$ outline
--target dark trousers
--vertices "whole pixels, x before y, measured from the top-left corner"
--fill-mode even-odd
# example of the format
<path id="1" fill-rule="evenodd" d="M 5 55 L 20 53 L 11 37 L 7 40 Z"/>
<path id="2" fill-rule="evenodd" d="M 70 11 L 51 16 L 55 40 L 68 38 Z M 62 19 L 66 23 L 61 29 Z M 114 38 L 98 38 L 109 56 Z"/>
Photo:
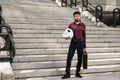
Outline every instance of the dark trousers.
<path id="1" fill-rule="evenodd" d="M 67 58 L 66 71 L 67 74 L 70 74 L 71 62 L 75 52 L 76 49 L 77 51 L 77 60 L 76 73 L 79 73 L 81 68 L 82 61 L 82 57 L 84 45 L 84 42 L 82 41 L 71 40 L 71 43 L 70 44 L 68 53 Z"/>

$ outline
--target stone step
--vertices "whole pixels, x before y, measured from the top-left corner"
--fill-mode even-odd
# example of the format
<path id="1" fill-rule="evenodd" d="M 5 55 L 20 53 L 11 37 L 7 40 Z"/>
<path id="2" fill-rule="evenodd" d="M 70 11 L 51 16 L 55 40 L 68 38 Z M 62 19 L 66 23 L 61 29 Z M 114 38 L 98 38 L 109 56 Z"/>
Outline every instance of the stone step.
<path id="1" fill-rule="evenodd" d="M 62 25 L 62 26 L 55 24 L 57 25 L 48 24 L 50 25 L 46 24 L 39 24 L 41 25 L 35 24 L 29 24 L 31 25 L 27 24 L 22 24 L 24 25 L 16 24 L 10 24 L 13 29 L 15 30 L 20 29 L 21 30 L 25 29 L 30 30 L 37 30 L 35 29 L 44 30 L 53 30 L 54 32 L 54 28 L 56 30 L 61 30 L 59 31 L 65 30 L 68 26 L 70 24 L 68 23 L 67 22 L 68 25 Z M 117 28 L 114 29 L 108 28 L 109 29 L 105 28 L 100 28 L 102 29 L 98 28 L 97 28 L 94 26 L 89 25 L 86 29 L 88 33 L 89 32 L 91 31 L 92 32 L 106 32 L 106 30 L 109 34 L 109 32 L 113 33 L 116 32 L 114 31 L 119 32 L 120 30 L 119 28 L 115 29 Z M 25 26 L 26 25 L 28 26 Z M 60 27 L 59 28 L 59 26 L 60 26 Z"/>
<path id="2" fill-rule="evenodd" d="M 105 42 L 101 43 L 97 43 L 93 42 L 95 43 L 87 43 L 87 48 L 103 48 L 116 47 L 120 47 L 120 43 L 119 42 L 117 43 L 103 43 Z M 65 45 L 65 43 L 60 46 L 63 48 L 69 47 L 69 44 L 67 42 Z"/>
<path id="3" fill-rule="evenodd" d="M 50 1 L 52 0 L 43 0 L 45 1 L 42 0 L 39 2 L 39 0 L 27 0 L 23 1 L 15 0 L 0 0 L 1 3 L 2 1 L 2 4 L 5 3 L 3 4 L 8 3 L 22 3 L 20 4 L 25 3 L 29 3 L 33 4 L 37 2 L 37 3 L 41 3 L 44 4 L 43 2 L 50 3 L 54 3 Z M 54 4 L 55 6 L 55 3 Z"/>
<path id="4" fill-rule="evenodd" d="M 60 22 L 55 22 L 57 23 L 53 22 L 45 23 L 44 22 L 40 22 L 39 19 L 38 20 L 34 21 L 36 20 L 32 21 L 34 20 L 27 20 L 27 23 L 25 20 L 21 21 L 23 20 L 19 21 L 15 20 L 16 21 L 7 21 L 7 23 L 12 24 L 27 24 L 38 25 L 42 25 L 40 24 L 45 25 L 57 25 L 61 26 L 59 25 L 64 25 L 68 26 L 70 24 L 70 20 L 69 22 L 62 22 L 64 21 Z M 85 25 L 88 26 L 95 26 L 95 24 L 93 24 L 90 22 L 83 22 L 88 24 Z M 43 18 L 45 17 L 40 17 L 40 19 Z M 71 22 L 73 21 L 72 19 Z M 18 18 L 19 20 L 19 17 Z M 36 18 L 35 17 L 35 19 L 36 19 Z M 49 17 L 49 19 L 50 19 L 50 18 Z"/>
<path id="5" fill-rule="evenodd" d="M 20 70 L 14 71 L 16 78 L 20 78 L 35 77 L 39 77 L 37 76 L 41 77 L 45 76 L 43 77 L 48 76 L 59 76 L 64 74 L 65 72 L 64 73 L 65 69 L 66 68 L 52 68 L 50 69 L 39 69 L 25 70 Z M 118 64 L 116 65 L 110 65 L 96 66 L 89 66 L 87 70 L 81 70 L 81 73 L 93 73 L 102 72 L 119 71 L 120 70 L 119 66 L 120 68 L 120 65 Z M 75 70 L 74 66 L 71 70 L 71 74 L 73 74 Z"/>
<path id="6" fill-rule="evenodd" d="M 58 26 L 60 25 L 46 25 L 48 26 L 44 25 L 30 24 L 10 24 L 13 29 L 37 29 L 35 28 L 40 29 L 49 29 L 47 30 L 52 29 L 53 29 L 53 30 L 58 28 L 58 30 L 61 29 L 59 30 L 63 30 L 67 27 L 69 26 L 67 25 L 68 26 L 64 25 L 63 25 L 59 27 Z M 118 28 L 110 28 L 112 27 L 106 28 L 102 28 L 94 26 L 89 26 L 91 25 L 87 26 L 87 28 L 85 29 L 92 31 L 120 31 L 120 29 Z M 21 20 L 21 19 L 20 18 L 20 20 Z M 23 20 L 24 20 L 24 19 L 23 18 Z M 50 20 L 51 20 L 51 19 L 50 18 Z M 58 20 L 59 20 L 59 19 L 58 18 Z M 68 24 L 69 24 L 69 23 L 68 22 Z M 26 27 L 26 25 L 27 25 L 27 26 Z"/>
<path id="7" fill-rule="evenodd" d="M 28 48 L 33 49 L 31 48 L 36 49 L 45 49 L 43 48 L 47 49 L 51 48 L 49 49 L 54 48 L 61 48 L 63 46 L 59 43 L 28 43 L 30 44 L 25 43 L 21 44 L 22 43 L 19 44 L 15 44 L 17 50 L 17 48 L 23 49 L 27 49 L 25 48 L 30 49 Z"/>
<path id="8" fill-rule="evenodd" d="M 55 15 L 57 16 L 50 17 L 50 15 L 54 15 L 53 14 L 53 11 L 52 13 L 48 13 L 49 16 L 46 17 L 46 16 L 43 17 L 42 15 L 41 17 L 39 13 L 41 12 L 38 12 L 38 16 L 39 14 L 38 18 L 37 16 L 32 16 L 34 17 L 27 16 L 28 18 L 25 17 L 25 14 L 16 15 L 16 17 L 17 18 L 14 17 L 15 15 L 12 15 L 12 13 L 10 14 L 4 14 L 6 19 L 7 16 L 7 19 L 6 20 L 11 22 L 16 20 L 16 21 L 16 22 L 22 20 L 26 20 L 35 22 L 35 21 L 39 20 L 40 21 L 45 22 L 45 21 L 47 18 L 49 23 L 51 19 L 51 21 L 56 21 L 54 20 L 58 21 L 62 22 L 62 21 L 68 22 L 73 21 L 73 18 L 69 16 L 69 17 L 58 15 L 54 14 Z M 87 20 L 83 18 L 82 21 L 83 21 Z M 45 13 L 40 13 L 42 14 L 47 14 Z M 30 15 L 29 12 L 28 14 Z M 16 19 L 21 19 L 19 20 Z M 7 11 L 6 10 L 6 12 L 7 12 Z M 21 17 L 20 18 L 20 16 L 21 16 Z M 53 17 L 54 17 L 54 18 L 53 19 Z M 64 17 L 64 18 L 63 19 L 63 17 Z M 67 21 L 65 21 L 65 20 L 66 20 Z M 89 20 L 89 22 L 90 22 L 90 21 Z"/>
<path id="9" fill-rule="evenodd" d="M 17 49 L 16 52 L 17 54 L 15 55 L 51 55 L 54 54 L 52 55 L 61 54 L 67 53 L 67 49 Z M 113 51 L 114 51 L 114 50 L 113 49 Z"/>
<path id="10" fill-rule="evenodd" d="M 59 35 L 63 33 L 65 29 L 63 30 L 57 30 L 57 28 L 56 28 L 52 30 L 51 29 L 47 30 L 42 29 L 44 30 L 36 29 L 28 29 L 24 30 L 22 29 L 16 30 L 18 29 L 13 29 L 14 34 L 52 34 L 50 35 L 55 34 L 59 34 Z M 108 31 L 88 31 L 86 32 L 87 36 L 92 35 L 101 35 L 99 36 L 103 35 L 107 35 L 105 36 L 110 35 L 112 36 L 112 35 L 117 35 L 118 36 L 119 35 L 119 31 L 110 31 L 112 32 Z M 117 36 L 114 36 L 115 37 Z"/>
<path id="11" fill-rule="evenodd" d="M 45 22 L 47 18 L 48 22 L 67 22 L 71 23 L 69 22 L 74 21 L 72 16 L 70 17 L 71 16 L 67 17 L 67 15 L 64 15 L 63 17 L 64 17 L 63 19 L 62 16 L 62 15 L 59 14 L 59 15 L 52 13 L 54 12 L 48 13 L 50 12 L 45 13 L 41 12 L 37 12 L 37 13 L 42 14 L 51 15 L 52 14 L 58 16 L 59 16 L 59 17 L 53 17 L 55 18 L 48 17 L 44 17 L 44 18 L 41 16 L 37 18 L 34 18 L 32 17 L 28 19 L 24 18 L 21 18 L 18 20 L 17 19 L 17 18 L 12 17 L 14 18 L 10 17 L 12 18 L 9 17 L 5 20 L 10 21 L 16 21 L 17 20 L 17 21 L 22 20 L 36 21 L 40 20 L 39 21 L 41 22 Z M 91 21 L 89 21 L 87 17 L 85 17 L 81 16 L 82 22 L 87 22 L 91 23 Z M 61 16 L 61 18 L 59 19 L 60 16 Z M 35 10 L 34 12 L 36 12 Z M 72 14 L 72 13 L 71 12 L 71 14 Z M 41 18 L 42 19 L 40 19 L 40 18 Z"/>
<path id="12" fill-rule="evenodd" d="M 24 39 L 24 38 L 20 40 L 21 39 L 15 38 L 14 39 L 14 40 L 16 44 L 23 43 L 44 43 L 42 42 L 49 43 L 55 43 L 59 42 L 58 39 L 49 38 L 49 40 L 46 38 L 41 38 L 43 39 L 39 38 L 30 38 L 26 39 L 28 38 Z"/>
<path id="13" fill-rule="evenodd" d="M 16 33 L 31 33 L 29 34 L 35 33 L 33 34 L 37 33 L 44 34 L 42 33 L 47 34 L 61 34 L 65 31 L 63 30 L 51 30 L 53 29 L 49 30 L 45 30 L 37 29 L 38 30 L 34 29 L 29 29 L 23 30 L 25 29 L 18 29 L 20 30 L 16 29 L 13 29 L 13 32 Z M 101 35 L 106 34 L 110 34 L 108 35 L 113 34 L 119 34 L 119 31 L 87 31 L 86 33 L 87 35 L 92 34 L 103 34 Z"/>
<path id="14" fill-rule="evenodd" d="M 25 48 L 30 49 L 28 48 L 32 49 L 30 48 L 37 49 L 42 49 L 40 48 L 44 49 L 45 48 L 46 49 L 51 48 L 49 49 L 56 48 L 68 48 L 69 46 L 69 45 L 67 42 L 66 44 L 56 43 L 52 42 L 54 43 L 28 43 L 30 44 L 26 43 L 15 44 L 16 48 L 16 49 L 21 48 L 22 49 L 23 48 L 27 49 Z M 120 43 L 87 43 L 87 48 L 102 48 L 115 47 L 120 47 Z"/>
<path id="15" fill-rule="evenodd" d="M 62 39 L 57 39 L 49 38 L 49 40 L 46 38 L 24 38 L 20 39 L 18 38 L 14 38 L 14 40 L 16 44 L 23 43 L 44 43 L 42 42 L 48 43 L 49 42 L 54 43 L 58 42 L 59 43 L 66 43 L 70 42 L 70 40 L 66 40 L 61 38 Z M 93 38 L 94 39 L 89 38 L 88 37 L 86 41 L 88 42 L 86 43 L 109 43 L 110 42 L 115 43 L 119 43 L 120 42 L 120 38 L 116 39 L 117 38 L 113 39 L 115 38 L 110 39 L 108 38 L 103 39 L 105 38 L 101 39 L 99 39 Z"/>
<path id="16" fill-rule="evenodd" d="M 39 9 L 37 8 L 37 10 L 38 10 L 37 13 L 36 10 L 33 10 L 33 12 L 26 12 L 26 11 L 31 11 L 29 9 L 21 8 L 21 9 L 20 8 L 15 8 L 14 10 L 11 9 L 11 11 L 13 11 L 13 12 L 10 12 L 10 14 L 6 13 L 8 11 L 7 9 L 4 11 L 6 13 L 5 15 L 5 17 L 8 17 L 8 18 L 15 18 L 16 15 L 16 18 L 19 18 L 20 16 L 24 18 L 29 17 L 31 19 L 33 18 L 34 19 L 34 18 L 37 18 L 37 19 L 44 18 L 45 17 L 45 19 L 44 19 L 45 20 L 45 19 L 59 19 L 60 18 L 61 19 L 61 16 L 63 20 L 63 17 L 65 17 L 65 18 L 67 17 L 72 19 L 72 16 L 69 16 L 70 14 L 69 15 L 63 15 L 59 13 L 59 14 L 54 14 L 57 13 L 55 12 L 56 10 L 55 11 L 53 10 L 51 13 L 50 12 L 45 12 L 45 10 L 47 10 L 46 7 L 45 10 Z M 23 13 L 23 14 L 15 14 L 15 13 L 17 13 L 18 10 L 18 13 Z M 12 15 L 12 14 L 14 12 L 15 15 Z M 26 17 L 25 17 L 25 14 L 28 14 L 28 15 L 26 15 Z M 30 16 L 32 16 L 31 18 Z M 58 8 L 61 9 L 61 8 Z M 22 10 L 23 9 L 23 11 Z M 49 10 L 48 10 L 49 11 Z M 24 13 L 25 12 L 25 13 Z M 72 15 L 72 14 L 71 14 Z M 12 15 L 12 16 L 11 15 Z M 50 15 L 51 15 L 51 16 Z M 20 19 L 21 19 L 21 18 Z"/>
<path id="17" fill-rule="evenodd" d="M 67 15 L 55 14 L 56 12 L 55 11 L 57 10 L 53 11 L 51 12 L 53 13 L 49 13 L 49 9 L 47 13 L 46 11 L 46 7 L 45 10 L 38 9 L 36 10 L 41 12 L 37 12 L 35 11 L 31 13 L 31 12 L 28 11 L 31 11 L 24 8 L 20 9 L 21 8 L 15 8 L 14 10 L 10 9 L 3 8 L 5 9 L 4 13 L 6 14 L 4 14 L 6 19 L 7 16 L 8 19 L 12 19 L 10 18 L 15 19 L 16 19 L 16 20 L 20 18 L 21 19 L 26 19 L 27 17 L 28 21 L 29 21 L 33 22 L 32 21 L 36 22 L 34 21 L 38 22 L 37 20 L 43 19 L 44 20 L 49 19 L 47 20 L 51 19 L 55 19 L 53 20 L 58 19 L 60 19 L 62 23 L 62 20 L 61 19 L 67 18 L 67 22 L 68 21 L 72 20 L 73 22 L 72 16 L 71 17 Z M 7 13 L 9 10 L 13 11 L 8 13 L 10 14 Z M 39 21 L 40 22 L 42 23 L 43 22 Z M 28 12 L 26 12 L 27 10 Z M 71 15 L 73 14 L 69 14 Z"/>
<path id="18" fill-rule="evenodd" d="M 68 25 L 63 25 L 59 27 L 59 25 L 44 25 L 30 24 L 10 24 L 13 30 L 14 29 L 29 29 L 27 30 L 31 29 L 35 30 L 33 29 L 37 30 L 35 29 L 49 30 L 66 30 L 64 29 L 68 27 Z M 104 29 L 100 28 L 102 29 L 97 28 L 94 26 L 88 26 L 87 29 L 87 31 L 119 31 L 119 29 L 114 28 L 116 29 L 108 29 L 110 28 L 106 29 L 107 28 Z M 27 25 L 27 26 L 26 27 L 26 25 Z"/>
<path id="19" fill-rule="evenodd" d="M 90 38 L 92 37 L 87 37 L 86 40 L 87 43 L 111 43 L 109 42 L 114 43 L 119 43 L 120 41 L 118 36 L 118 38 L 110 37 L 112 38 L 105 37 L 107 38 L 99 38 L 99 39 L 95 37 Z M 66 40 L 61 38 L 62 39 L 58 39 L 58 42 L 67 43 L 65 42 L 70 42 L 70 40 Z M 15 38 L 15 40 L 16 40 L 16 39 Z"/>
<path id="20" fill-rule="evenodd" d="M 74 20 L 70 18 L 64 19 L 55 18 L 51 19 L 47 17 L 48 18 L 44 18 L 40 17 L 41 18 L 44 20 L 39 20 L 39 18 L 35 18 L 31 19 L 33 18 L 29 19 L 23 19 L 18 20 L 13 18 L 12 20 L 11 18 L 6 20 L 9 24 L 9 21 L 11 23 L 16 22 L 14 23 L 22 21 L 28 21 L 29 20 L 30 22 L 34 22 L 45 23 L 47 25 L 45 22 L 46 22 L 46 19 L 49 19 L 47 20 L 48 22 L 46 23 L 52 23 L 50 22 L 54 23 L 52 22 L 59 23 L 68 23 L 68 24 L 72 21 Z M 90 22 L 89 21 L 89 23 L 90 23 Z"/>
<path id="21" fill-rule="evenodd" d="M 32 54 L 34 55 L 23 55 L 17 56 L 17 54 L 14 60 L 14 62 L 19 62 L 17 61 L 22 62 L 34 62 L 37 61 L 35 62 L 44 61 L 61 61 L 66 60 L 67 56 L 67 53 L 66 55 L 64 54 L 50 55 L 36 55 Z M 120 58 L 120 53 L 115 53 L 117 54 L 113 53 L 97 53 L 93 54 L 88 54 L 89 57 L 87 58 L 92 59 L 105 59 L 116 58 Z M 75 57 L 72 59 L 76 59 L 77 58 Z M 76 54 L 74 55 L 76 56 Z M 114 54 L 114 55 L 113 56 L 113 54 Z"/>
<path id="22" fill-rule="evenodd" d="M 52 26 L 52 29 L 58 29 L 56 28 L 60 29 L 64 29 L 69 26 L 67 25 L 62 25 L 61 27 L 57 27 L 60 25 L 47 25 L 47 27 L 44 23 L 44 25 L 38 24 L 40 25 L 34 24 L 9 24 L 14 28 L 27 28 L 32 29 L 30 28 L 35 29 L 35 28 L 42 29 L 51 29 Z M 97 31 L 95 30 L 99 31 L 97 30 L 104 31 L 120 31 L 120 29 L 118 28 L 109 28 L 111 27 L 107 28 L 100 28 L 99 26 L 99 28 L 94 25 L 95 26 L 88 25 L 87 28 L 87 30 L 95 31 L 93 30 Z M 22 20 L 20 19 L 19 19 L 20 21 Z M 29 26 L 24 26 L 27 25 Z M 24 19 L 23 20 L 24 22 Z M 70 22 L 71 22 L 71 21 L 70 20 Z M 68 22 L 68 24 L 69 24 L 69 23 Z M 33 26 L 34 26 L 34 27 L 33 28 Z M 64 26 L 64 27 L 63 28 L 63 26 Z"/>
<path id="23" fill-rule="evenodd" d="M 38 69 L 39 68 L 40 69 L 44 69 L 48 68 L 46 69 L 53 68 L 62 68 L 60 67 L 64 68 L 66 65 L 66 61 L 47 61 L 45 62 L 31 62 L 17 63 L 13 63 L 12 65 L 14 70 L 23 70 Z M 98 66 L 103 65 L 109 65 L 116 64 L 120 64 L 120 59 L 118 58 L 113 58 L 111 59 L 100 59 L 88 60 L 88 66 L 91 66 L 100 65 Z M 75 61 L 74 59 L 72 62 L 72 67 L 75 67 L 77 63 L 76 59 Z"/>
<path id="24" fill-rule="evenodd" d="M 51 34 L 53 35 L 49 34 L 41 34 L 43 35 L 39 34 L 14 34 L 13 37 L 22 38 L 37 38 L 48 37 L 46 38 L 52 37 L 53 38 L 62 37 L 62 35 L 56 34 Z"/>
<path id="25" fill-rule="evenodd" d="M 56 17 L 52 18 L 50 17 L 46 17 L 42 18 L 44 17 L 32 18 L 34 17 L 28 18 L 19 18 L 20 19 L 18 20 L 18 18 L 16 18 L 10 16 L 10 17 L 7 18 L 6 21 L 12 21 L 10 22 L 15 21 L 24 21 L 24 20 L 29 21 L 36 21 L 40 20 L 38 21 L 42 22 L 40 21 L 45 22 L 47 18 L 48 22 L 52 21 L 55 22 L 53 21 L 59 22 L 60 21 L 61 22 L 66 21 L 64 22 L 69 22 L 73 21 L 73 18 L 71 17 L 61 18 L 63 17 L 60 18 Z M 88 21 L 85 17 L 85 20 L 84 17 L 82 21 Z M 23 25 L 25 24 L 21 24 L 19 25 Z M 53 14 L 53 13 L 54 12 L 50 13 Z M 44 14 L 46 14 L 45 12 Z M 47 14 L 49 14 L 48 12 Z M 28 25 L 30 25 L 29 23 Z M 42 12 L 42 14 L 43 14 L 43 13 Z"/>
<path id="26" fill-rule="evenodd" d="M 26 34 L 28 33 L 24 34 L 20 33 L 22 34 L 14 34 L 13 37 L 16 38 L 62 38 L 62 34 Z M 114 38 L 118 37 L 116 38 L 120 37 L 120 35 L 119 34 L 115 34 L 111 35 L 111 34 L 104 35 L 100 34 L 102 35 L 98 34 L 94 35 L 96 34 L 92 35 L 87 35 L 87 38 L 99 38 L 97 39 L 104 38 Z"/>
<path id="27" fill-rule="evenodd" d="M 69 23 L 64 23 L 66 22 L 62 23 L 53 23 L 55 22 L 51 23 L 41 23 L 38 21 L 39 22 L 35 22 L 31 21 L 30 23 L 32 24 L 36 24 L 49 25 L 67 25 L 68 27 Z M 95 26 L 95 25 L 91 23 L 87 23 L 86 26 L 90 25 L 91 26 Z"/>
<path id="28" fill-rule="evenodd" d="M 63 54 L 67 54 L 68 48 L 60 49 L 62 48 L 58 49 L 16 49 L 16 53 L 18 54 L 15 54 L 20 56 L 21 55 L 52 55 Z M 120 52 L 120 48 L 87 48 L 87 52 L 90 54 L 94 54 L 98 53 L 99 54 L 104 53 L 102 54 L 106 53 L 104 54 L 109 53 L 107 54 L 112 53 L 110 54 L 114 53 L 112 54 L 116 53 L 116 54 Z"/>
<path id="29" fill-rule="evenodd" d="M 119 80 L 119 76 L 120 72 L 105 72 L 107 73 L 102 73 L 88 74 L 82 74 L 83 77 L 82 80 L 95 80 L 93 79 L 97 80 L 96 79 L 102 80 L 106 79 L 105 80 L 107 79 L 112 80 L 117 78 L 117 80 Z M 62 75 L 58 76 L 46 77 L 40 77 L 30 78 L 16 79 L 17 80 L 63 80 L 61 79 Z M 74 73 L 72 76 L 71 74 L 71 78 L 65 80 L 80 80 L 80 78 L 75 77 Z"/>
<path id="30" fill-rule="evenodd" d="M 62 20 L 60 21 L 55 21 L 58 19 L 56 19 L 53 21 L 48 21 L 46 24 L 45 21 L 39 21 L 39 19 L 30 19 L 32 20 L 29 19 L 27 20 L 6 20 L 7 23 L 12 24 L 32 24 L 30 25 L 34 24 L 32 25 L 37 24 L 41 25 L 39 24 L 47 25 L 61 25 L 59 24 L 64 25 L 62 24 L 67 25 L 71 22 L 69 21 Z M 19 19 L 19 18 L 18 17 L 18 19 Z M 71 19 L 71 21 L 72 21 L 72 20 Z"/>
<path id="31" fill-rule="evenodd" d="M 49 29 L 56 30 L 63 30 L 67 27 L 64 25 L 63 25 L 59 27 L 57 26 L 59 25 L 43 25 L 29 24 L 10 24 L 13 30 L 14 29 L 33 29 L 46 30 L 51 30 Z M 27 25 L 27 26 L 26 27 L 26 25 Z"/>

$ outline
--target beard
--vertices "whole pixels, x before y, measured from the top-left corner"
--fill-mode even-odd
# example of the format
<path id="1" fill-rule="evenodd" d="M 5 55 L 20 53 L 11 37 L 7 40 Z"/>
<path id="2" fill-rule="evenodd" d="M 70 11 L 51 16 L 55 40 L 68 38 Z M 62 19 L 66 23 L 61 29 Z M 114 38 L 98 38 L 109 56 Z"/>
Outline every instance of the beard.
<path id="1" fill-rule="evenodd" d="M 80 22 L 80 20 L 75 20 L 75 22 Z"/>

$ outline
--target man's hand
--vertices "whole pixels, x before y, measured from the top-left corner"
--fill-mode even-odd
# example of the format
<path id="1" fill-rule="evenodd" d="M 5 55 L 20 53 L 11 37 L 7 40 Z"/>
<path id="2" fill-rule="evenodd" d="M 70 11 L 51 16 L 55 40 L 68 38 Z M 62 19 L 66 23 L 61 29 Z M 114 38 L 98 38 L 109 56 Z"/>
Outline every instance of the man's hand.
<path id="1" fill-rule="evenodd" d="M 65 37 L 66 40 L 69 40 L 71 38 L 69 37 Z"/>
<path id="2" fill-rule="evenodd" d="M 84 47 L 83 52 L 86 52 L 86 48 L 85 49 Z"/>

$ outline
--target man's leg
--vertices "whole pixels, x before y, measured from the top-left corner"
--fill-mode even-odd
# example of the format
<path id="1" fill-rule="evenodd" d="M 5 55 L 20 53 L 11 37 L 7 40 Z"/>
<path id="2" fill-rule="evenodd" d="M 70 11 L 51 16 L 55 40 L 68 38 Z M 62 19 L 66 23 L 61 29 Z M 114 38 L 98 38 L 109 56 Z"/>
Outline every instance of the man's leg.
<path id="1" fill-rule="evenodd" d="M 67 57 L 66 66 L 66 74 L 61 78 L 63 79 L 71 77 L 70 76 L 70 72 L 72 57 L 73 59 L 74 53 L 76 48 L 74 43 L 71 42 L 70 45 Z"/>
<path id="2" fill-rule="evenodd" d="M 71 63 L 72 59 L 74 55 L 75 50 L 76 48 L 75 49 L 75 44 L 71 44 L 69 48 L 69 49 L 68 53 L 67 58 L 66 71 L 66 73 L 70 73 Z"/>
<path id="3" fill-rule="evenodd" d="M 80 41 L 78 44 L 77 48 L 77 52 L 78 60 L 77 58 L 78 63 L 77 61 L 76 72 L 76 77 L 82 77 L 79 73 L 81 69 L 82 61 L 83 49 L 83 42 Z"/>

